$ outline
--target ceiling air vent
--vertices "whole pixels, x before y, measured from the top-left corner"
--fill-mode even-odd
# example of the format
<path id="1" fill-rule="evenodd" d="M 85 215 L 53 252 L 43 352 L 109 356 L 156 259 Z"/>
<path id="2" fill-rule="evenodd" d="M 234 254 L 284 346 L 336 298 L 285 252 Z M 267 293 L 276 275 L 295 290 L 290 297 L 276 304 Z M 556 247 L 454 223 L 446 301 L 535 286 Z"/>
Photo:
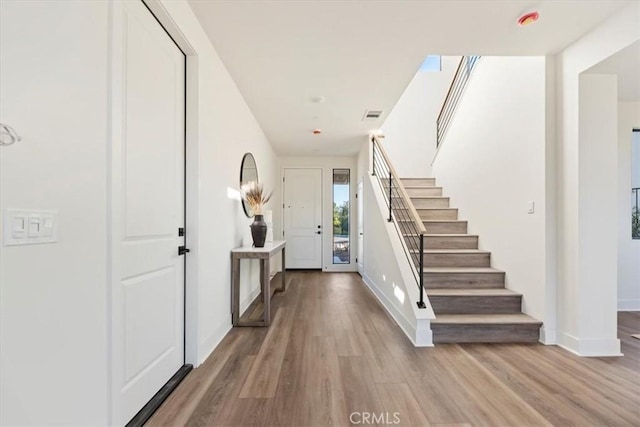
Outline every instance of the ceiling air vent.
<path id="1" fill-rule="evenodd" d="M 383 112 L 382 110 L 366 110 L 364 115 L 363 120 L 374 120 L 380 118 Z"/>

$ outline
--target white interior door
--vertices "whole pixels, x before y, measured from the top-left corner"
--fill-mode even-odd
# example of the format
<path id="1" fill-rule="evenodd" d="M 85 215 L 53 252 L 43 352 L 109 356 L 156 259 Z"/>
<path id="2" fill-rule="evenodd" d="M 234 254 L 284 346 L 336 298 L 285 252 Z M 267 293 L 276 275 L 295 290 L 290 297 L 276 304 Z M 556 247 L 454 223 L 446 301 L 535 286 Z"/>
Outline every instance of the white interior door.
<path id="1" fill-rule="evenodd" d="M 184 236 L 179 236 L 178 227 L 184 227 L 185 91 L 185 57 L 140 0 L 114 3 L 114 57 L 113 106 L 114 136 L 112 158 L 112 207 L 114 279 L 112 297 L 113 334 L 112 338 L 114 418 L 114 424 L 126 424 L 184 364 L 184 256 L 178 256 L 178 247 L 184 245 Z"/>
<path id="2" fill-rule="evenodd" d="M 287 268 L 296 269 L 322 269 L 322 235 L 325 231 L 322 225 L 322 170 L 315 168 L 307 169 L 284 169 L 284 231 L 287 242 L 286 261 Z"/>
<path id="3" fill-rule="evenodd" d="M 357 230 L 358 234 L 357 247 L 357 265 L 358 271 L 362 276 L 363 272 L 364 244 L 364 214 L 363 191 L 363 183 L 361 179 L 357 186 L 357 208 L 358 214 Z"/>

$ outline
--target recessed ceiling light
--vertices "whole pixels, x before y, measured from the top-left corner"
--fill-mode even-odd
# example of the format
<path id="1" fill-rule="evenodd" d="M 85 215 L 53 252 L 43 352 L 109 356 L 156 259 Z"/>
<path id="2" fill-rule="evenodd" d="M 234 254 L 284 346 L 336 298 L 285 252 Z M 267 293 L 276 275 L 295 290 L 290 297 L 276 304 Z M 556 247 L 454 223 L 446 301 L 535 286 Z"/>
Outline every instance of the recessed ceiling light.
<path id="1" fill-rule="evenodd" d="M 316 103 L 324 103 L 326 99 L 324 96 L 314 96 L 310 98 L 311 102 Z"/>
<path id="2" fill-rule="evenodd" d="M 523 14 L 517 21 L 517 22 L 519 26 L 526 26 L 535 23 L 539 18 L 539 12 L 535 11 L 534 11 Z"/>

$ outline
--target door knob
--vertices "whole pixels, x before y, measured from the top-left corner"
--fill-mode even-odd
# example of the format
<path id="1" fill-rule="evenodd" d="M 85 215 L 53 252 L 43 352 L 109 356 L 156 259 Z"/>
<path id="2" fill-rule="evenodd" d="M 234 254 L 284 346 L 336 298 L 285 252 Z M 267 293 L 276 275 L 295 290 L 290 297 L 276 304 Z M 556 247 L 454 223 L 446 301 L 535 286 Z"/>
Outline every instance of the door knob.
<path id="1" fill-rule="evenodd" d="M 321 231 L 317 231 L 316 234 L 321 234 Z"/>

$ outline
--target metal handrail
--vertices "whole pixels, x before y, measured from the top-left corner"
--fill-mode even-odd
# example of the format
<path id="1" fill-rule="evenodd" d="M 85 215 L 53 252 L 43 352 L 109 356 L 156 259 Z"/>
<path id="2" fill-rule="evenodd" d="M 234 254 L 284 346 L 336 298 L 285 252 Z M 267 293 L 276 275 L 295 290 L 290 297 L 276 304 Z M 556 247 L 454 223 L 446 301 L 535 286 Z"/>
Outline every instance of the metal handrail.
<path id="1" fill-rule="evenodd" d="M 388 221 L 393 222 L 400 237 L 404 242 L 403 248 L 410 263 L 419 289 L 420 296 L 417 304 L 419 308 L 427 308 L 424 299 L 424 236 L 427 232 L 421 219 L 411 201 L 399 177 L 380 142 L 374 135 L 371 139 L 372 145 L 372 174 L 376 176 L 385 196 L 385 201 L 388 207 Z"/>
<path id="2" fill-rule="evenodd" d="M 459 63 L 444 101 L 437 119 L 437 146 L 439 147 L 445 136 L 463 93 L 467 85 L 471 73 L 481 56 L 463 56 Z"/>

